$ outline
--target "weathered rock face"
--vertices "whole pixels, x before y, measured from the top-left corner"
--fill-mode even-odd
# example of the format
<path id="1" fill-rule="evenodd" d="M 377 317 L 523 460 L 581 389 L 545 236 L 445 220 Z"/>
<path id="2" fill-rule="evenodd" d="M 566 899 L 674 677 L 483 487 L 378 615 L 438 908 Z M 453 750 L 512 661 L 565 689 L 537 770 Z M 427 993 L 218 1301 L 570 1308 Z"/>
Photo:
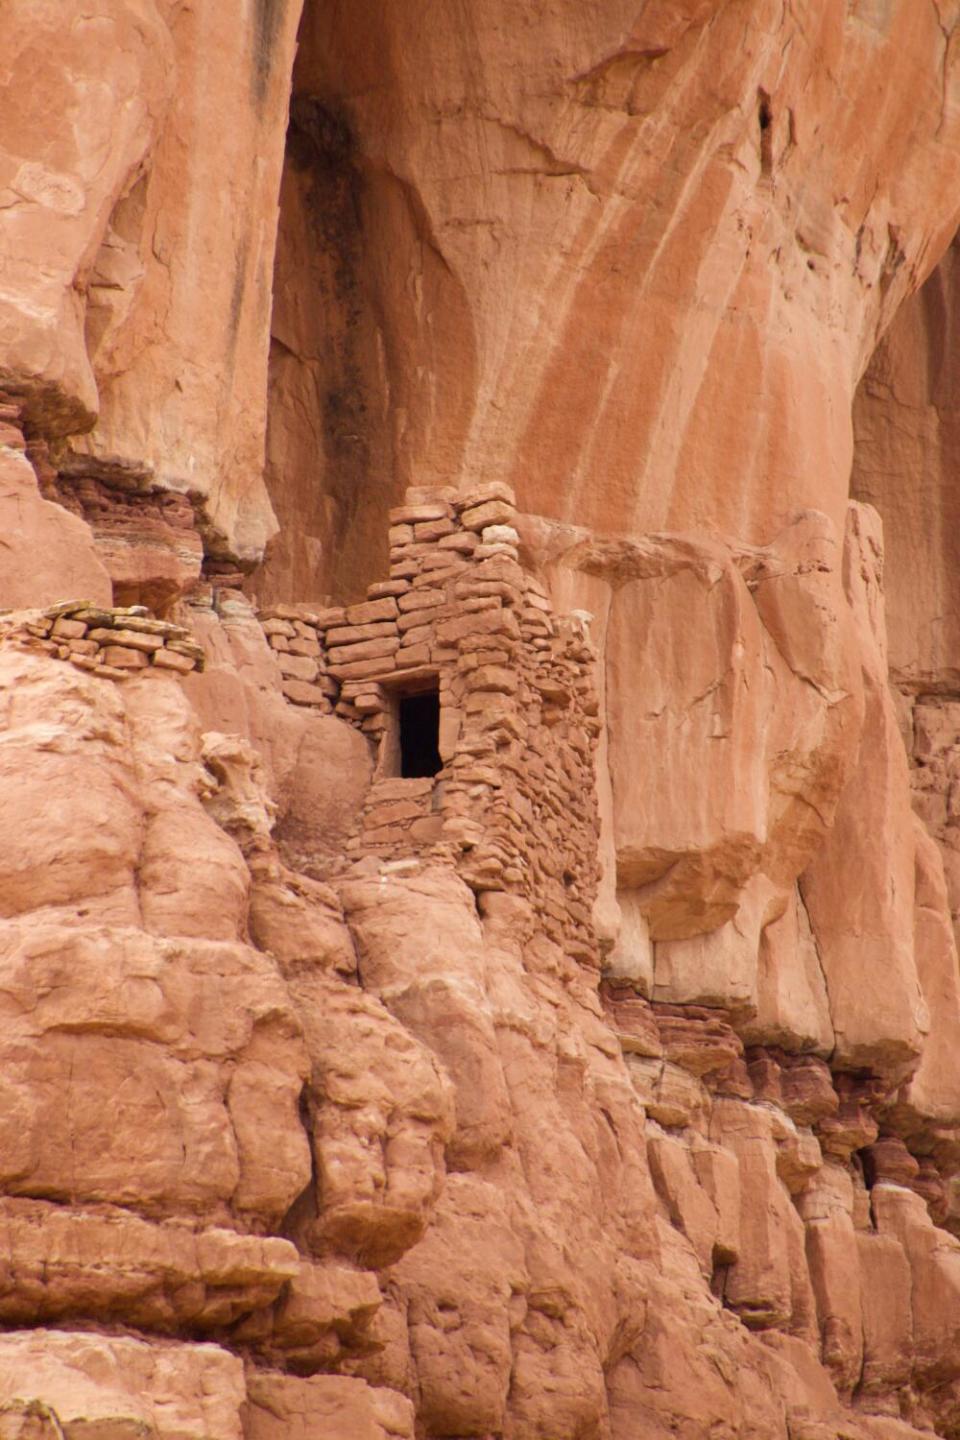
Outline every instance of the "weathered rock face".
<path id="1" fill-rule="evenodd" d="M 0 1440 L 169 1435 L 171 1440 L 451 1440 L 907 1440 L 960 1434 L 960 676 L 955 552 L 953 323 L 960 167 L 956 6 L 896 0 L 782 7 L 766 1 L 439 6 L 256 0 L 236 13 L 209 0 L 12 0 L 0 73 L 0 814 Z"/>
<path id="2" fill-rule="evenodd" d="M 958 631 L 957 603 L 951 578 L 957 563 L 956 488 L 954 484 L 957 368 L 954 341 L 958 250 L 955 242 L 921 290 L 905 303 L 874 354 L 858 390 L 854 412 L 856 451 L 851 483 L 855 495 L 879 509 L 885 524 L 885 583 L 891 670 L 897 683 L 920 692 L 956 689 L 960 683 L 957 671 Z"/>
<path id="3" fill-rule="evenodd" d="M 472 7 L 470 27 L 447 5 L 424 27 L 399 3 L 304 7 L 283 198 L 270 453 L 286 513 L 298 520 L 269 576 L 278 598 L 286 571 L 328 593 L 370 577 L 370 514 L 397 502 L 399 484 L 501 478 L 513 483 L 522 507 L 610 532 L 703 527 L 764 544 L 802 507 L 816 506 L 841 525 L 851 457 L 850 400 L 878 334 L 954 232 L 957 211 L 942 201 L 955 160 L 949 25 L 935 6 L 858 4 L 783 10 L 763 0 L 741 7 L 677 0 L 584 7 L 556 0 L 518 9 L 494 0 Z M 330 298 L 325 329 L 308 301 L 319 290 Z"/>

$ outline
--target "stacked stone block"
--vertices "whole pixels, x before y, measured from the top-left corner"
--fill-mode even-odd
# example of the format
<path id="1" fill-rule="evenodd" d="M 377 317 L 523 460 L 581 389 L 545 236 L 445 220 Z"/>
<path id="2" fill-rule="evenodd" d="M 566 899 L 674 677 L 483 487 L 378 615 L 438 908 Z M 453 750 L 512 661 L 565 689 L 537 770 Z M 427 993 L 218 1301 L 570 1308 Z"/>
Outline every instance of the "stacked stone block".
<path id="1" fill-rule="evenodd" d="M 64 601 L 41 611 L 9 612 L 0 616 L 0 642 L 52 656 L 99 677 L 120 680 L 151 668 L 169 673 L 186 674 L 204 667 L 204 652 L 184 627 L 154 618 L 144 606 L 101 607 L 84 600 Z"/>
<path id="2" fill-rule="evenodd" d="M 413 489 L 390 515 L 390 575 L 370 587 L 364 603 L 316 612 L 280 606 L 262 614 L 263 626 L 285 672 L 284 691 L 291 700 L 331 711 L 359 726 L 379 748 L 376 775 L 349 849 L 353 860 L 372 855 L 388 862 L 423 856 L 453 864 L 476 891 L 506 890 L 531 900 L 543 931 L 577 958 L 593 963 L 597 957 L 591 915 L 597 880 L 597 822 L 593 762 L 599 726 L 592 676 L 593 656 L 581 618 L 557 618 L 543 588 L 519 563 L 514 497 L 508 486 L 495 482 L 465 494 L 449 489 Z M 434 777 L 407 779 L 400 776 L 397 713 L 400 695 L 435 686 L 440 700 L 439 751 L 443 769 Z"/>
<path id="3" fill-rule="evenodd" d="M 314 708 L 325 714 L 331 713 L 339 696 L 339 686 L 330 675 L 322 642 L 327 616 L 342 614 L 341 610 L 317 612 L 307 606 L 277 605 L 260 611 L 260 622 L 281 671 L 283 694 L 294 704 Z"/>

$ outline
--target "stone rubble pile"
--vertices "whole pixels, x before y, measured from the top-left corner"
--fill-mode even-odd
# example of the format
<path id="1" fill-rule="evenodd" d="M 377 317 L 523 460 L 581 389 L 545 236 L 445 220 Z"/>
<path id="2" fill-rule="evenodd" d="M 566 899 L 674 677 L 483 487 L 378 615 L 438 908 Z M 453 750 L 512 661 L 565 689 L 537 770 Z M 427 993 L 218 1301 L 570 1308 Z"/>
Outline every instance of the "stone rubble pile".
<path id="1" fill-rule="evenodd" d="M 185 627 L 153 618 L 145 606 L 102 607 L 85 600 L 67 600 L 38 611 L 16 611 L 0 615 L 0 644 L 52 656 L 100 677 L 120 680 L 152 668 L 185 675 L 204 668 L 204 652 Z"/>

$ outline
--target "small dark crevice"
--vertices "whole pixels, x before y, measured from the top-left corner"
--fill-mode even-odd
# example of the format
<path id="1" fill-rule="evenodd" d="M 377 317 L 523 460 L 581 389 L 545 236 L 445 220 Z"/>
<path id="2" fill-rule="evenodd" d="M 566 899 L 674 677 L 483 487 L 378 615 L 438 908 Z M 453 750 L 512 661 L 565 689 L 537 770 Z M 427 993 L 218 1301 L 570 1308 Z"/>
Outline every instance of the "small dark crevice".
<path id="1" fill-rule="evenodd" d="M 733 1263 L 728 1254 L 719 1255 L 715 1249 L 710 1284 L 711 1293 L 723 1305 L 728 1308 L 726 1298 L 726 1288 L 731 1268 Z"/>
<path id="2" fill-rule="evenodd" d="M 762 177 L 768 177 L 772 174 L 773 164 L 773 116 L 770 97 L 762 88 L 758 92 L 758 121 L 760 133 L 760 149 L 761 173 Z"/>
<path id="3" fill-rule="evenodd" d="M 866 1190 L 871 1191 L 880 1178 L 877 1171 L 876 1161 L 869 1147 L 865 1147 L 851 1155 L 851 1161 L 860 1169 Z"/>
<path id="4" fill-rule="evenodd" d="M 249 257 L 249 239 L 244 235 L 235 258 L 235 267 L 231 295 L 228 336 L 228 363 L 232 371 L 235 361 L 236 350 L 247 284 L 247 273 Z"/>
<path id="5" fill-rule="evenodd" d="M 320 98 L 307 94 L 299 94 L 291 100 L 287 147 L 291 161 L 301 169 L 341 174 L 351 163 L 356 147 L 350 127 L 345 115 L 324 104 Z"/>
<path id="6" fill-rule="evenodd" d="M 318 1199 L 320 1183 L 313 1143 L 314 1121 L 314 1109 L 310 1083 L 306 1082 L 301 1090 L 298 1105 L 298 1111 L 301 1125 L 307 1137 L 311 1161 L 311 1177 L 305 1187 L 294 1200 L 283 1218 L 277 1232 L 281 1236 L 294 1240 L 320 1215 Z"/>

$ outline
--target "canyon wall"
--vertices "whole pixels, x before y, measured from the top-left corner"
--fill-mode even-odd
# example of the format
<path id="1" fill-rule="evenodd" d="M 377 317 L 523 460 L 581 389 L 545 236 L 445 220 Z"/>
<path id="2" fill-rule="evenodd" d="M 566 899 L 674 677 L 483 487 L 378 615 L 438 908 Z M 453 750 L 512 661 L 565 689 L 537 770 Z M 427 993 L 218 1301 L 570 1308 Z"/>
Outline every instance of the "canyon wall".
<path id="1" fill-rule="evenodd" d="M 9 1436 L 246 1440 L 916 1440 L 960 1435 L 960 630 L 956 597 L 954 300 L 960 199 L 960 7 L 945 0 L 565 0 L 342 4 L 324 0 L 10 0 L 0 72 L 0 796 L 0 1232 L 0 1433 Z"/>

